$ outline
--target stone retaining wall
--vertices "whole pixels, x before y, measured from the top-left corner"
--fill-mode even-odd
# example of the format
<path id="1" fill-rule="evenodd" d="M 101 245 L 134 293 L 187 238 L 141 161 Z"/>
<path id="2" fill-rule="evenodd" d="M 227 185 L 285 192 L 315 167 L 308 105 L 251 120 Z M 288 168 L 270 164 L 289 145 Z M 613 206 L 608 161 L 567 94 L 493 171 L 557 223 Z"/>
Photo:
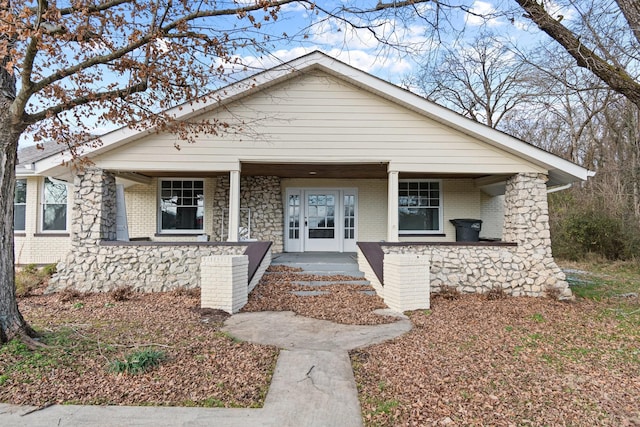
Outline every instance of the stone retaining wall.
<path id="1" fill-rule="evenodd" d="M 420 254 L 425 256 L 430 260 L 431 288 L 433 292 L 439 292 L 443 286 L 451 286 L 465 293 L 485 293 L 497 286 L 501 288 L 508 294 L 515 296 L 541 296 L 551 288 L 557 288 L 562 297 L 572 297 L 563 275 L 558 266 L 536 263 L 521 247 L 499 246 L 479 246 L 412 245 L 408 246 L 383 246 L 384 253 Z"/>
<path id="2" fill-rule="evenodd" d="M 170 290 L 179 287 L 192 288 L 201 286 L 200 267 L 201 258 L 216 255 L 241 255 L 247 248 L 243 245 L 233 246 L 229 245 L 176 243 L 168 245 L 163 243 L 145 242 L 145 244 L 108 245 L 88 248 L 86 253 L 70 253 L 64 261 L 58 264 L 58 272 L 52 279 L 49 290 L 53 291 L 71 287 L 84 292 L 103 292 L 122 286 L 130 286 L 137 291 L 153 292 Z"/>

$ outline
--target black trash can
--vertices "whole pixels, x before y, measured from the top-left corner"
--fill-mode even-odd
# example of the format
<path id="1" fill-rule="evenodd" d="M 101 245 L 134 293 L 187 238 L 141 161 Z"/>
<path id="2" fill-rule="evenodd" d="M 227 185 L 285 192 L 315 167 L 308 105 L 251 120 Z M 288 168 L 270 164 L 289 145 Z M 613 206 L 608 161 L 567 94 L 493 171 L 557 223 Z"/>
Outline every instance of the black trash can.
<path id="1" fill-rule="evenodd" d="M 451 219 L 450 221 L 456 228 L 456 242 L 475 242 L 479 241 L 479 235 L 481 228 L 482 220 L 476 219 Z"/>

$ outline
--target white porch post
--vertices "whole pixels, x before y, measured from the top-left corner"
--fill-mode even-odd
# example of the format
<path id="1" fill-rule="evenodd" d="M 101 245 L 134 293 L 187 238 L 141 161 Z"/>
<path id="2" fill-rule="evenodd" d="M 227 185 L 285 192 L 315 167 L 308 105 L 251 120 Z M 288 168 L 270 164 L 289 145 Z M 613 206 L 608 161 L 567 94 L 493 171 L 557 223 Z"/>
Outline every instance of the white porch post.
<path id="1" fill-rule="evenodd" d="M 388 219 L 387 228 L 387 242 L 399 242 L 398 230 L 399 228 L 398 201 L 398 187 L 399 183 L 398 179 L 399 175 L 399 171 L 388 171 L 388 206 L 387 221 Z"/>
<path id="2" fill-rule="evenodd" d="M 240 170 L 230 170 L 229 204 L 228 237 L 227 241 L 232 242 L 239 242 L 239 229 L 240 207 Z"/>

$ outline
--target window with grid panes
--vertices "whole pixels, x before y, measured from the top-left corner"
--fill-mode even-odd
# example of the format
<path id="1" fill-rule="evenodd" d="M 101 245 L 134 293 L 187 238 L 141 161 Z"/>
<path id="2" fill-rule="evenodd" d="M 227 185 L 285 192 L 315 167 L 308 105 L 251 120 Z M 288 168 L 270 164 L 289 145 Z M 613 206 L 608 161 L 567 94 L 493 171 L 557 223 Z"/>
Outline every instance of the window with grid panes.
<path id="1" fill-rule="evenodd" d="M 399 228 L 400 234 L 425 234 L 441 232 L 442 228 L 441 220 L 442 198 L 440 181 L 430 180 L 401 180 L 399 183 Z"/>
<path id="2" fill-rule="evenodd" d="M 204 214 L 204 180 L 182 179 L 164 179 L 160 181 L 160 217 L 159 219 L 161 232 L 198 232 L 203 230 Z"/>

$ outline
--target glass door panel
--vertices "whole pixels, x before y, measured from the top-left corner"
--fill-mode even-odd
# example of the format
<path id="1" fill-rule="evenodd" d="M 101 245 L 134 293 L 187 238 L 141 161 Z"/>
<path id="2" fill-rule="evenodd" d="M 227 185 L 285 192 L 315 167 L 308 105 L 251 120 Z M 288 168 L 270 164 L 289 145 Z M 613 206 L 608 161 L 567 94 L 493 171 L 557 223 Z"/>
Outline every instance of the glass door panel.
<path id="1" fill-rule="evenodd" d="M 338 197 L 339 192 L 323 191 L 305 191 L 305 207 L 306 211 L 305 220 L 307 229 L 306 234 L 305 251 L 340 251 L 340 229 L 336 227 L 336 217 Z"/>

